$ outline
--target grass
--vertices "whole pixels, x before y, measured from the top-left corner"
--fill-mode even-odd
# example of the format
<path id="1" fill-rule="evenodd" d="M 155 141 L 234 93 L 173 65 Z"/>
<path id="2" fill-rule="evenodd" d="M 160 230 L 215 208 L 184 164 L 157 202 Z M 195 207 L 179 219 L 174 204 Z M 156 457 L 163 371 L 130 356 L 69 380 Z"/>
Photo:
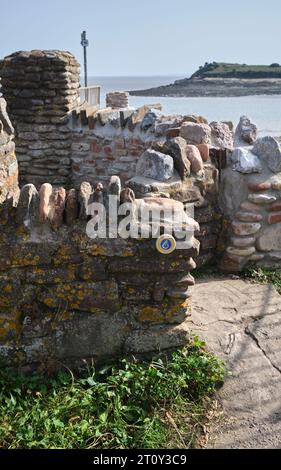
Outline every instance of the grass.
<path id="1" fill-rule="evenodd" d="M 258 283 L 267 284 L 271 283 L 275 287 L 279 294 L 281 294 L 281 270 L 261 268 L 249 267 L 240 272 L 235 273 L 235 276 L 248 279 Z M 194 276 L 197 280 L 202 279 L 218 277 L 226 277 L 228 274 L 221 271 L 215 266 L 213 265 L 208 265 L 194 270 L 193 273 Z M 233 277 L 233 275 L 230 276 Z"/>
<path id="2" fill-rule="evenodd" d="M 170 358 L 159 358 L 149 362 L 131 362 L 127 360 L 95 370 L 89 370 L 85 376 L 76 379 L 70 372 L 62 372 L 51 378 L 22 375 L 3 368 L 0 371 L 0 448 L 95 448 L 99 449 L 118 448 L 158 449 L 163 448 L 189 448 L 194 446 L 198 433 L 212 412 L 213 395 L 218 386 L 222 384 L 224 376 L 224 365 L 215 357 L 206 351 L 203 343 L 195 336 L 191 345 L 172 354 Z"/>
<path id="3" fill-rule="evenodd" d="M 270 283 L 274 285 L 274 286 L 280 295 L 281 293 L 281 271 L 269 269 L 261 268 L 252 268 L 244 270 L 243 274 L 244 276 L 253 280 L 256 282 L 263 283 L 263 284 Z"/>
<path id="4" fill-rule="evenodd" d="M 192 77 L 210 77 L 233 78 L 281 78 L 281 66 L 277 63 L 269 65 L 252 65 L 233 63 L 221 63 L 213 62 L 211 63 L 207 63 L 194 73 Z"/>

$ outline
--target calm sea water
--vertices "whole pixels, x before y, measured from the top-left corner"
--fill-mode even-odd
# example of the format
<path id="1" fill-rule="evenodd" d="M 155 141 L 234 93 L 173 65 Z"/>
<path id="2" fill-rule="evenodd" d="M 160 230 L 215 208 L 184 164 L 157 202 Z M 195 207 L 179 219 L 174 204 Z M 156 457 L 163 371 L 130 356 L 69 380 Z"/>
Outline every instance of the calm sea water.
<path id="1" fill-rule="evenodd" d="M 163 108 L 163 112 L 167 114 L 199 114 L 205 116 L 209 121 L 216 120 L 232 120 L 235 124 L 239 121 L 239 117 L 244 114 L 249 116 L 258 126 L 260 135 L 277 135 L 281 136 L 281 95 L 267 96 L 260 96 L 236 97 L 198 97 L 194 98 L 146 97 L 139 97 L 131 96 L 129 100 L 130 105 L 135 107 L 140 106 L 146 103 L 161 103 Z M 183 78 L 182 76 L 146 76 L 142 77 L 90 77 L 89 84 L 97 84 L 101 86 L 101 91 L 102 105 L 105 105 L 105 94 L 110 91 L 133 90 L 149 88 L 167 84 L 174 82 L 176 79 Z"/>

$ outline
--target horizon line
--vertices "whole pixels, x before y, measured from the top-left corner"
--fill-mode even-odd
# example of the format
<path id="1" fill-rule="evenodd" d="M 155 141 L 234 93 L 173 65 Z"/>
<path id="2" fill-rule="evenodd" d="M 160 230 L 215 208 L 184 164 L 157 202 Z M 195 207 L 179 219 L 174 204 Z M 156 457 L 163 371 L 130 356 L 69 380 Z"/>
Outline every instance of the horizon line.
<path id="1" fill-rule="evenodd" d="M 163 74 L 157 75 L 159 74 L 147 75 L 94 75 L 88 74 L 88 77 L 105 77 L 112 78 L 112 77 L 116 78 L 120 77 L 121 78 L 128 78 L 128 77 L 132 78 L 136 78 L 155 77 L 171 77 L 186 76 L 186 74 L 167 74 L 161 75 Z M 80 75 L 83 77 L 84 77 L 84 75 Z"/>

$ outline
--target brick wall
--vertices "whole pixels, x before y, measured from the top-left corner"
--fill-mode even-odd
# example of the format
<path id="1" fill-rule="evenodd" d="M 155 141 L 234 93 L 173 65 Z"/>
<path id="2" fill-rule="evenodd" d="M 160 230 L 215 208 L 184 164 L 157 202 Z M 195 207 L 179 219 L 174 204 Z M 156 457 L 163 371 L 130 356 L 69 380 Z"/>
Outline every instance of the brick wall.
<path id="1" fill-rule="evenodd" d="M 124 183 L 135 175 L 136 165 L 138 159 L 141 155 L 151 144 L 153 140 L 145 140 L 138 136 L 124 134 L 116 135 L 101 136 L 94 131 L 86 129 L 78 129 L 73 131 L 72 137 L 73 141 L 72 146 L 72 182 L 77 188 L 80 183 L 86 179 L 94 183 L 99 181 L 106 182 L 111 175 L 118 175 Z"/>

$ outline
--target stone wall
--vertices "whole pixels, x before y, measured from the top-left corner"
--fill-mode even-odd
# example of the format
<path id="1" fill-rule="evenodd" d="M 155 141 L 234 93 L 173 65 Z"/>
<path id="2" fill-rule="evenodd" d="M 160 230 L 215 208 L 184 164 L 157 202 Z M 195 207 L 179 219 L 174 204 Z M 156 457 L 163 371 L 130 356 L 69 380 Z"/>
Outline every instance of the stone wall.
<path id="1" fill-rule="evenodd" d="M 203 118 L 192 116 L 165 116 L 156 108 L 160 105 L 147 105 L 135 110 L 101 110 L 87 123 L 76 117 L 72 133 L 72 183 L 77 188 L 84 179 L 94 184 L 101 182 L 106 185 L 109 175 L 118 175 L 121 179 L 122 183 L 134 190 L 137 198 L 164 196 L 182 202 L 187 206 L 194 208 L 195 219 L 200 223 L 200 231 L 197 236 L 201 243 L 200 255 L 198 259 L 198 266 L 215 261 L 216 257 L 216 249 L 221 223 L 218 202 L 219 180 L 218 162 L 216 158 L 220 143 L 222 148 L 230 142 L 217 142 L 214 138 L 214 147 L 212 143 L 212 130 L 206 123 L 202 123 Z M 172 153 L 175 164 L 175 171 L 172 178 L 164 183 L 159 180 L 159 175 L 155 174 L 153 178 L 145 178 L 136 176 L 138 163 L 145 152 L 155 149 L 162 155 Z M 180 137 L 181 127 L 190 128 L 195 132 L 201 129 L 202 124 L 204 133 L 191 137 Z M 186 148 L 192 151 L 186 157 Z M 206 138 L 205 131 L 211 133 Z"/>
<path id="2" fill-rule="evenodd" d="M 80 66 L 70 53 L 58 51 L 35 51 L 28 52 L 18 52 L 0 61 L 0 75 L 2 79 L 2 92 L 8 104 L 8 111 L 15 130 L 15 137 L 16 151 L 20 169 L 20 181 L 41 184 L 47 180 L 55 184 L 67 184 L 71 168 L 70 154 L 71 144 L 71 134 L 68 125 L 70 111 L 79 104 L 79 80 Z"/>
<path id="3" fill-rule="evenodd" d="M 265 137 L 256 140 L 253 146 L 239 147 L 234 151 L 227 167 L 223 172 L 220 199 L 221 208 L 225 218 L 225 251 L 220 264 L 221 270 L 234 272 L 253 265 L 263 267 L 280 269 L 281 251 L 281 150 L 280 143 L 272 137 Z"/>
<path id="4" fill-rule="evenodd" d="M 48 184 L 42 185 L 39 195 L 34 185 L 27 185 L 22 188 L 17 208 L 10 208 L 1 219 L 2 227 L 0 235 L 0 354 L 2 362 L 26 368 L 39 368 L 51 370 L 64 364 L 73 367 L 83 367 L 83 360 L 99 360 L 123 354 L 142 354 L 171 348 L 186 343 L 189 331 L 184 321 L 190 314 L 190 303 L 188 287 L 195 283 L 190 271 L 194 268 L 199 249 L 199 242 L 193 237 L 190 248 L 175 251 L 169 256 L 160 254 L 155 248 L 155 239 L 91 239 L 86 235 L 87 217 L 86 208 L 89 201 L 101 196 L 98 187 L 94 192 L 89 183 L 83 183 L 79 191 L 52 187 Z M 108 189 L 116 186 L 116 178 Z M 103 200 L 108 196 L 105 192 Z"/>
<path id="5" fill-rule="evenodd" d="M 2 361 L 22 367 L 51 370 L 63 364 L 80 368 L 84 359 L 97 361 L 118 355 L 150 353 L 184 344 L 189 336 L 185 320 L 190 314 L 190 300 L 189 287 L 195 284 L 190 271 L 207 263 L 219 261 L 223 271 L 238 271 L 250 265 L 279 268 L 281 256 L 281 150 L 279 141 L 270 137 L 257 140 L 257 128 L 246 116 L 242 117 L 234 133 L 232 123 L 216 122 L 209 123 L 199 115 L 169 116 L 163 114 L 159 104 L 147 105 L 137 109 L 123 108 L 122 93 L 109 96 L 110 107 L 102 110 L 79 102 L 79 65 L 71 54 L 57 51 L 33 51 L 13 54 L 0 62 L 0 73 L 12 120 L 7 116 L 5 100 L 0 96 L 0 353 Z M 112 219 L 109 209 L 109 198 L 114 194 L 119 204 L 130 202 L 134 210 L 131 222 L 139 234 L 143 223 L 139 218 L 142 208 L 160 210 L 171 208 L 189 213 L 185 228 L 194 230 L 190 246 L 178 249 L 168 256 L 157 252 L 155 239 L 124 237 L 89 238 L 87 229 L 91 215 L 87 207 L 93 202 L 104 203 L 107 222 Z M 19 192 L 15 143 L 18 157 L 21 183 L 26 183 Z M 161 233 L 168 228 L 161 218 Z"/>
<path id="6" fill-rule="evenodd" d="M 205 148 L 204 158 L 190 172 L 190 164 L 187 172 L 179 177 L 178 186 L 184 180 L 185 192 L 165 190 L 165 197 L 171 197 L 186 204 L 194 204 L 196 216 L 202 227 L 199 236 L 201 243 L 201 252 L 199 264 L 215 259 L 215 249 L 220 226 L 217 202 L 218 186 L 217 160 L 209 157 L 210 148 L 223 148 L 231 143 L 230 131 L 215 125 L 211 128 L 204 118 L 192 116 L 167 116 L 161 113 L 161 104 L 149 104 L 136 109 L 128 107 L 128 95 L 124 93 L 109 93 L 107 104 L 112 107 L 102 110 L 81 104 L 78 106 L 79 67 L 72 54 L 56 51 L 32 51 L 16 53 L 0 61 L 0 74 L 3 78 L 2 92 L 7 100 L 12 121 L 16 129 L 16 151 L 19 163 L 20 183 L 32 183 L 39 187 L 44 182 L 78 188 L 83 180 L 95 185 L 100 182 L 105 185 L 111 175 L 119 175 L 123 184 L 130 184 L 130 180 L 135 177 L 138 162 L 145 151 L 154 148 L 168 154 L 170 150 L 169 146 L 163 150 L 163 145 L 167 142 L 179 137 L 183 123 L 198 124 L 197 135 L 188 136 L 188 127 L 182 138 L 190 145 L 208 144 L 209 148 Z M 137 192 L 137 197 L 161 195 L 158 189 L 157 179 Z M 187 158 L 179 155 L 174 158 Z"/>
<path id="7" fill-rule="evenodd" d="M 18 192 L 18 166 L 15 154 L 15 145 L 13 140 L 14 136 L 14 130 L 6 111 L 6 103 L 4 99 L 0 97 L 0 205 L 7 199 L 13 200 L 16 199 Z"/>

